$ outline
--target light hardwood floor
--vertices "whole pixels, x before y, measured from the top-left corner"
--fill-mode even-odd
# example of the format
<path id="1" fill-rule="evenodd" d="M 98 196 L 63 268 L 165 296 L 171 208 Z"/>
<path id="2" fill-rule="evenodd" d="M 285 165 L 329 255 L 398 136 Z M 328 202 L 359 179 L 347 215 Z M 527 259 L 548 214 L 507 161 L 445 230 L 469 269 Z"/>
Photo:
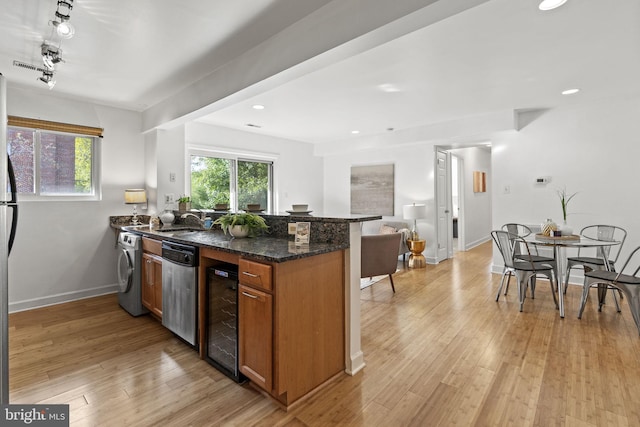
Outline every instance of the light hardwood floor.
<path id="1" fill-rule="evenodd" d="M 237 385 L 216 371 L 150 317 L 132 318 L 117 306 L 115 295 L 101 297 L 10 315 L 10 403 L 69 403 L 72 426 L 211 426 L 215 425 L 304 426 L 346 425 L 361 426 L 484 426 L 503 425 L 526 426 L 640 426 L 640 339 L 625 301 L 619 315 L 611 303 L 600 314 L 591 298 L 582 320 L 576 319 L 580 288 L 572 285 L 567 292 L 567 318 L 559 319 L 547 283 L 539 283 L 535 300 L 526 299 L 524 313 L 519 313 L 515 286 L 496 304 L 494 297 L 500 277 L 490 273 L 491 247 L 489 243 L 468 252 L 457 252 L 455 259 L 419 270 L 402 270 L 394 276 L 397 293 L 393 295 L 387 279 L 361 291 L 362 313 L 362 345 L 367 366 L 355 376 L 342 375 L 318 393 L 286 412 L 250 387 Z"/>

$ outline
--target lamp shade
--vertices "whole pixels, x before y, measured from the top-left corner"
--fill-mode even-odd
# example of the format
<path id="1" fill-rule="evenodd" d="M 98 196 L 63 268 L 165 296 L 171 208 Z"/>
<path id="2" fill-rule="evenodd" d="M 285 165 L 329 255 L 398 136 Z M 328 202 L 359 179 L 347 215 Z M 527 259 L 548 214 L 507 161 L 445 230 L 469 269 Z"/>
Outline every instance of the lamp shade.
<path id="1" fill-rule="evenodd" d="M 146 191 L 143 189 L 125 189 L 125 204 L 142 204 L 147 202 Z"/>
<path id="2" fill-rule="evenodd" d="M 411 220 L 422 219 L 427 217 L 426 205 L 422 204 L 414 204 L 410 205 L 403 205 L 403 218 Z"/>

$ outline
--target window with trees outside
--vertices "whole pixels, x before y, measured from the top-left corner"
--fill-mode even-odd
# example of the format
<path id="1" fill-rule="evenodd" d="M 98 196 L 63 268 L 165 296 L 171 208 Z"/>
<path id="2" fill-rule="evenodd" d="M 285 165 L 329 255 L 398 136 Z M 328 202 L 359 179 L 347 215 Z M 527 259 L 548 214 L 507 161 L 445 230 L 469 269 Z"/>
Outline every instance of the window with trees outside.
<path id="1" fill-rule="evenodd" d="M 71 197 L 75 200 L 84 197 L 93 200 L 99 197 L 99 191 L 98 176 L 96 168 L 97 160 L 97 137 L 36 129 L 9 126 L 8 131 L 7 148 L 15 173 L 18 193 L 23 196 L 32 196 L 36 198 L 52 196 L 58 197 L 63 196 Z"/>
<path id="2" fill-rule="evenodd" d="M 271 210 L 273 192 L 272 185 L 273 162 L 253 159 L 227 158 L 191 153 L 190 157 L 191 185 L 191 199 L 192 207 L 198 209 L 214 209 L 215 204 L 227 204 L 234 210 L 245 209 L 248 204 L 259 204 L 263 210 Z"/>

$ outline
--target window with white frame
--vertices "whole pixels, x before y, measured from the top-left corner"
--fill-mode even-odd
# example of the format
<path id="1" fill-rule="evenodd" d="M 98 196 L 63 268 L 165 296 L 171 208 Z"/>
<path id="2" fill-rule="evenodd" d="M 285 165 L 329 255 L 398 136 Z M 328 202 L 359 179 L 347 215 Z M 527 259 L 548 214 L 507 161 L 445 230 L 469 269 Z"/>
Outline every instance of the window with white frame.
<path id="1" fill-rule="evenodd" d="M 215 153 L 196 151 L 191 151 L 189 156 L 190 168 L 190 186 L 192 207 L 198 209 L 213 209 L 216 204 L 228 204 L 234 210 L 245 209 L 248 204 L 259 204 L 262 209 L 268 210 L 272 209 L 273 179 L 273 162 L 268 160 L 219 155 Z"/>
<path id="2" fill-rule="evenodd" d="M 11 117 L 8 126 L 7 150 L 14 169 L 18 194 L 24 198 L 38 200 L 48 198 L 78 200 L 99 200 L 100 190 L 98 169 L 99 147 L 99 136 L 49 130 L 38 127 L 11 126 Z M 77 130 L 70 124 L 63 130 Z"/>

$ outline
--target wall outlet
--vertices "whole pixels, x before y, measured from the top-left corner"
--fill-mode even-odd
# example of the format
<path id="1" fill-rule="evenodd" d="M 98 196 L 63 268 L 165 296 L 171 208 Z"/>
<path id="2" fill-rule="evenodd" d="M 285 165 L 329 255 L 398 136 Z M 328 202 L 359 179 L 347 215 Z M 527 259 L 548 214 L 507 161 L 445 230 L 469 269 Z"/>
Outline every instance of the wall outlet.
<path id="1" fill-rule="evenodd" d="M 288 223 L 288 234 L 291 235 L 295 235 L 297 226 L 297 223 Z"/>
<path id="2" fill-rule="evenodd" d="M 165 194 L 165 204 L 174 203 L 175 203 L 175 195 L 171 193 L 167 194 Z"/>
<path id="3" fill-rule="evenodd" d="M 175 182 L 176 178 L 176 174 L 174 172 L 170 172 L 169 177 L 169 181 L 171 182 Z"/>

